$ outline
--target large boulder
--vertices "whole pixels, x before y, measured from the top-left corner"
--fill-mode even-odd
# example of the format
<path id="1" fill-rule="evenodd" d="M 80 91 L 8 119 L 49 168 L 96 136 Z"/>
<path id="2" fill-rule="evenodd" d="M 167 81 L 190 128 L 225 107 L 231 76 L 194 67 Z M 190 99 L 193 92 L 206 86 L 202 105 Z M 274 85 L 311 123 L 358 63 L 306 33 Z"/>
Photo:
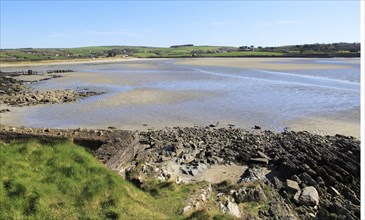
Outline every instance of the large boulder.
<path id="1" fill-rule="evenodd" d="M 241 182 L 258 182 L 266 180 L 266 177 L 264 172 L 262 168 L 258 167 L 252 167 L 254 168 L 249 168 L 244 172 L 240 181 Z"/>
<path id="2" fill-rule="evenodd" d="M 315 206 L 319 204 L 319 196 L 318 192 L 315 187 L 311 186 L 309 186 L 304 188 L 299 198 L 300 203 L 304 205 L 313 206 Z"/>

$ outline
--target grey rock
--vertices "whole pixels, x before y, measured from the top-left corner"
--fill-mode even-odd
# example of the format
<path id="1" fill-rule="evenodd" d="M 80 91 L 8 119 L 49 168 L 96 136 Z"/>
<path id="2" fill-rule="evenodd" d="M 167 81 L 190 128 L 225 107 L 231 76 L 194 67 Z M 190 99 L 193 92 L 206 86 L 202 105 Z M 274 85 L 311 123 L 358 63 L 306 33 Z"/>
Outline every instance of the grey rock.
<path id="1" fill-rule="evenodd" d="M 305 173 L 300 174 L 300 176 L 299 176 L 302 181 L 306 184 L 310 186 L 316 186 L 317 184 L 317 182 L 316 181 L 312 179 L 312 177 L 305 172 Z"/>
<path id="2" fill-rule="evenodd" d="M 284 185 L 282 181 L 280 181 L 275 175 L 273 178 L 274 187 L 279 190 L 281 190 L 282 189 Z"/>
<path id="3" fill-rule="evenodd" d="M 286 185 L 285 185 L 288 192 L 295 194 L 296 192 L 300 190 L 299 184 L 295 181 L 287 179 L 286 181 Z"/>
<path id="4" fill-rule="evenodd" d="M 193 176 L 195 176 L 199 173 L 198 169 L 191 169 L 190 171 L 189 169 L 189 174 Z"/>
<path id="5" fill-rule="evenodd" d="M 260 165 L 267 166 L 269 162 L 269 159 L 265 158 L 250 158 L 250 163 L 252 164 L 256 164 Z"/>
<path id="6" fill-rule="evenodd" d="M 315 206 L 319 204 L 319 195 L 317 190 L 312 186 L 309 186 L 304 188 L 299 198 L 299 200 L 301 203 L 302 204 L 310 206 Z"/>
<path id="7" fill-rule="evenodd" d="M 266 177 L 264 173 L 262 168 L 256 167 L 252 167 L 254 168 L 248 168 L 244 173 L 242 176 L 241 180 L 238 182 L 251 182 L 262 181 L 266 180 Z"/>
<path id="8" fill-rule="evenodd" d="M 334 188 L 335 187 L 330 186 L 329 188 L 329 192 L 334 196 L 340 196 L 342 195 L 338 192 L 339 191 Z"/>
<path id="9" fill-rule="evenodd" d="M 246 202 L 259 202 L 266 201 L 267 199 L 265 194 L 260 185 L 258 185 L 254 188 L 249 188 L 243 187 L 233 193 L 234 198 L 237 203 Z"/>
<path id="10" fill-rule="evenodd" d="M 227 205 L 226 205 L 228 213 L 233 216 L 237 218 L 241 218 L 241 213 L 239 209 L 237 204 L 233 202 L 229 201 L 227 201 Z"/>

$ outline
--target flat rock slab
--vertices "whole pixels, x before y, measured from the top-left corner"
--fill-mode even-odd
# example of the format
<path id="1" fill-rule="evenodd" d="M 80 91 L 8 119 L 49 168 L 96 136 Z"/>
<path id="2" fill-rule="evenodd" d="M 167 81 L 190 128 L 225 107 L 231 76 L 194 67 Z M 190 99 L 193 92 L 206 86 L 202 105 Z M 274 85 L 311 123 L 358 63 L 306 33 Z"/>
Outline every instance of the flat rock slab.
<path id="1" fill-rule="evenodd" d="M 269 163 L 269 159 L 265 158 L 250 158 L 250 163 L 256 164 L 263 165 L 267 166 Z"/>
<path id="2" fill-rule="evenodd" d="M 289 192 L 294 194 L 298 191 L 300 191 L 300 189 L 299 184 L 295 181 L 287 179 L 286 182 L 286 187 Z"/>

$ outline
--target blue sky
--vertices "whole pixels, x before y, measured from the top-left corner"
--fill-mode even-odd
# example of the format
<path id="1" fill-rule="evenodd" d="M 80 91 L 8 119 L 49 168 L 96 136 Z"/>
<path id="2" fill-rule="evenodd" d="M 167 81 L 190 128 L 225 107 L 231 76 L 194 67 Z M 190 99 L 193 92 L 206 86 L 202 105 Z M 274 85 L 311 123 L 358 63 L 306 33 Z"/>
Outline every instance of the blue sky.
<path id="1" fill-rule="evenodd" d="M 168 46 L 177 44 L 214 45 L 239 46 L 243 45 L 272 46 L 311 43 L 360 42 L 360 1 L 213 1 L 86 1 L 13 1 L 1 0 L 1 48 L 42 47 L 69 47 L 111 45 Z"/>

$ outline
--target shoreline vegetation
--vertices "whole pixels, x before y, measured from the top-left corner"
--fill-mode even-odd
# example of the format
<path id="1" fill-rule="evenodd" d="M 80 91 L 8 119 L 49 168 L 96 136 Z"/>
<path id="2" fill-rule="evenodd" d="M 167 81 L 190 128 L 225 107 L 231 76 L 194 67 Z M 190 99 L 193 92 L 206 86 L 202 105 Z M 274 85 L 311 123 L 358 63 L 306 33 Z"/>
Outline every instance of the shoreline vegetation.
<path id="1" fill-rule="evenodd" d="M 185 45 L 176 45 L 169 48 L 157 47 L 129 46 L 100 46 L 72 48 L 31 48 L 9 49 L 0 49 L 0 54 L 1 66 L 12 64 L 30 64 L 36 62 L 48 64 L 56 62 L 69 62 L 67 61 L 83 62 L 93 60 L 108 60 L 138 58 L 171 58 L 206 57 L 273 57 L 278 58 L 282 57 L 287 58 L 311 58 L 360 57 L 360 43 L 334 43 L 332 44 L 316 44 L 296 45 L 275 47 L 245 46 L 238 47 L 220 46 L 195 46 L 191 44 Z"/>

